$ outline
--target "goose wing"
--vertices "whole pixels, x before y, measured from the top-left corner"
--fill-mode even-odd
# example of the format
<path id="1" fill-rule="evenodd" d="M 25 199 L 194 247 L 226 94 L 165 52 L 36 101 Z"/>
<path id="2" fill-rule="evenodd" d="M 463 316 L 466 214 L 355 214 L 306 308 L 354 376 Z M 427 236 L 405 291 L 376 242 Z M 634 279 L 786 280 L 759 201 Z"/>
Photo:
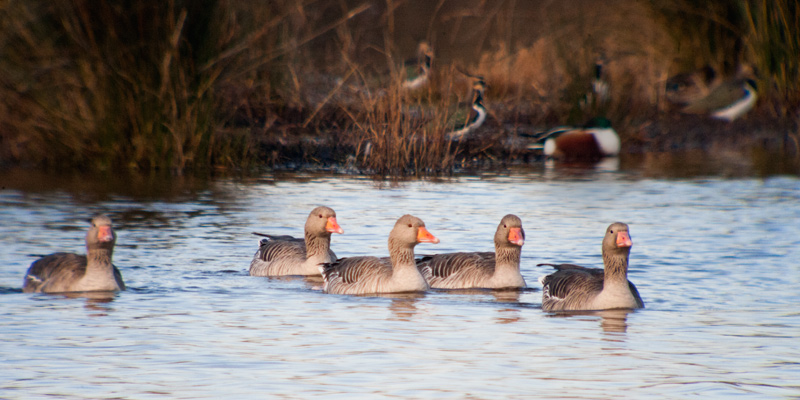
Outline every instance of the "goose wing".
<path id="1" fill-rule="evenodd" d="M 477 274 L 486 275 L 491 275 L 495 265 L 495 254 L 492 252 L 463 252 L 461 253 L 450 253 L 424 257 L 417 261 L 417 265 L 424 277 L 429 281 L 439 279 L 444 279 L 456 275 L 473 275 Z"/>
<path id="2" fill-rule="evenodd" d="M 43 257 L 31 264 L 26 274 L 23 285 L 24 292 L 39 292 L 43 290 L 49 281 L 56 281 L 66 283 L 74 282 L 80 279 L 86 273 L 87 259 L 85 255 L 79 255 L 71 253 L 56 253 Z"/>
<path id="3" fill-rule="evenodd" d="M 540 279 L 545 291 L 544 296 L 556 299 L 565 299 L 569 296 L 579 295 L 580 296 L 592 294 L 601 291 L 603 287 L 604 269 L 588 268 L 572 264 L 539 264 L 539 266 L 549 265 L 554 267 L 557 271 Z"/>
<path id="4" fill-rule="evenodd" d="M 291 257 L 306 257 L 306 249 L 304 239 L 296 238 L 286 235 L 283 236 L 270 236 L 260 240 L 259 245 L 259 249 L 256 255 L 259 260 L 266 261 L 270 261 L 278 258 Z"/>

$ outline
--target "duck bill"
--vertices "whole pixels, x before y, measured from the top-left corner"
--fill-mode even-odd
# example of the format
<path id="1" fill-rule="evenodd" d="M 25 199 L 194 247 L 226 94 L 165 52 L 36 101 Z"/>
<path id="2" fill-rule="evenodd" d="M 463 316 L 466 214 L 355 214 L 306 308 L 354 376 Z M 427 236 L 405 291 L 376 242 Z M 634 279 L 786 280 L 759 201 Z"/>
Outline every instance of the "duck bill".
<path id="1" fill-rule="evenodd" d="M 110 226 L 99 226 L 98 229 L 97 239 L 101 242 L 110 242 L 114 240 L 113 232 Z"/>
<path id="2" fill-rule="evenodd" d="M 343 229 L 339 226 L 335 217 L 329 217 L 327 220 L 326 227 L 326 231 L 331 233 L 335 233 L 342 234 L 344 233 Z"/>
<path id="3" fill-rule="evenodd" d="M 624 231 L 620 231 L 622 232 L 618 232 L 616 243 L 618 247 L 631 247 L 632 245 L 632 241 L 628 233 Z"/>
<path id="4" fill-rule="evenodd" d="M 524 242 L 524 235 L 521 228 L 510 228 L 510 231 L 508 237 L 509 242 L 516 245 L 521 246 L 523 246 Z"/>
<path id="5" fill-rule="evenodd" d="M 418 242 L 423 243 L 423 242 L 428 243 L 435 243 L 433 244 L 439 243 L 439 239 L 434 236 L 424 227 L 420 227 L 418 230 L 418 234 L 417 236 Z"/>

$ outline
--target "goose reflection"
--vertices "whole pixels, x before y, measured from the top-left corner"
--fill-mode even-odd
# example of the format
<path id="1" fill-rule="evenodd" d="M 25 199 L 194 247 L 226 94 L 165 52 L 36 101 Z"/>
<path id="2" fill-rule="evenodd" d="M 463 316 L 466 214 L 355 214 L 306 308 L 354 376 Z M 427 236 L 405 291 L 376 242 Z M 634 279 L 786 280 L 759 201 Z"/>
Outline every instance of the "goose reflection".
<path id="1" fill-rule="evenodd" d="M 604 333 L 626 333 L 627 327 L 627 315 L 635 310 L 630 309 L 607 309 L 609 310 L 589 311 L 581 311 L 561 312 L 549 315 L 549 317 L 568 318 L 591 317 L 596 316 L 600 317 L 600 326 Z M 616 338 L 620 338 L 620 336 L 616 336 Z"/>
<path id="2" fill-rule="evenodd" d="M 392 314 L 388 319 L 395 321 L 410 321 L 417 312 L 416 304 L 418 300 L 425 297 L 425 292 L 409 292 L 407 293 L 403 293 L 381 294 L 376 297 L 386 297 L 392 299 L 389 308 Z"/>
<path id="3" fill-rule="evenodd" d="M 51 298 L 60 299 L 85 299 L 84 307 L 88 310 L 94 312 L 89 316 L 98 317 L 108 316 L 114 309 L 110 305 L 115 299 L 118 293 L 113 291 L 92 291 L 88 292 L 65 292 Z"/>

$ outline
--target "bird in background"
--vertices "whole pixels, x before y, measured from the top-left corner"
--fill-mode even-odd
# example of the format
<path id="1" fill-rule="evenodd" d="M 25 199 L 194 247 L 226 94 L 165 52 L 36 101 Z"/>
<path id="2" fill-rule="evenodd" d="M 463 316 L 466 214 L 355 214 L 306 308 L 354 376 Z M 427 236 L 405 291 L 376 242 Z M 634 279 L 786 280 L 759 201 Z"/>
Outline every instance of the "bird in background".
<path id="1" fill-rule="evenodd" d="M 432 47 L 426 42 L 424 41 L 418 44 L 416 65 L 406 69 L 406 78 L 402 84 L 402 87 L 407 90 L 415 90 L 424 87 L 429 83 L 434 53 Z"/>
<path id="2" fill-rule="evenodd" d="M 561 126 L 532 136 L 537 140 L 526 147 L 532 150 L 541 150 L 546 157 L 567 161 L 598 161 L 604 157 L 613 157 L 619 154 L 621 147 L 621 142 L 618 135 L 607 118 L 601 117 L 591 118 L 583 127 Z"/>
<path id="3" fill-rule="evenodd" d="M 721 79 L 712 67 L 706 66 L 694 72 L 679 74 L 668 79 L 666 88 L 667 98 L 674 103 L 682 106 L 681 112 L 688 114 L 703 114 L 715 119 L 731 122 L 743 116 L 755 107 L 758 97 L 757 86 L 752 69 L 748 66 L 742 65 L 735 76 L 728 79 Z"/>
<path id="4" fill-rule="evenodd" d="M 469 113 L 463 126 L 458 129 L 448 133 L 447 136 L 450 139 L 459 139 L 476 130 L 485 122 L 487 115 L 487 111 L 483 103 L 486 86 L 484 79 L 480 76 L 472 76 L 473 85 L 472 86 L 472 101 Z"/>

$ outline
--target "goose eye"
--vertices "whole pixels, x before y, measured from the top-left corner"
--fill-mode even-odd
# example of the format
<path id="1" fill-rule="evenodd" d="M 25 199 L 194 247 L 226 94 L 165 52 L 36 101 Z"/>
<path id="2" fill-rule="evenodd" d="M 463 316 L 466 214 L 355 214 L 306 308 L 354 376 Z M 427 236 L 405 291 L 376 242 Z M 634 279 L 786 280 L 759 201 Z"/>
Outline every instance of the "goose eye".
<path id="1" fill-rule="evenodd" d="M 507 225 L 505 224 L 504 223 L 503 228 L 507 228 Z"/>
<path id="2" fill-rule="evenodd" d="M 323 215 L 321 214 L 320 213 L 319 218 L 323 218 Z"/>
<path id="3" fill-rule="evenodd" d="M 411 228 L 412 226 L 412 224 L 408 224 L 408 227 Z"/>

